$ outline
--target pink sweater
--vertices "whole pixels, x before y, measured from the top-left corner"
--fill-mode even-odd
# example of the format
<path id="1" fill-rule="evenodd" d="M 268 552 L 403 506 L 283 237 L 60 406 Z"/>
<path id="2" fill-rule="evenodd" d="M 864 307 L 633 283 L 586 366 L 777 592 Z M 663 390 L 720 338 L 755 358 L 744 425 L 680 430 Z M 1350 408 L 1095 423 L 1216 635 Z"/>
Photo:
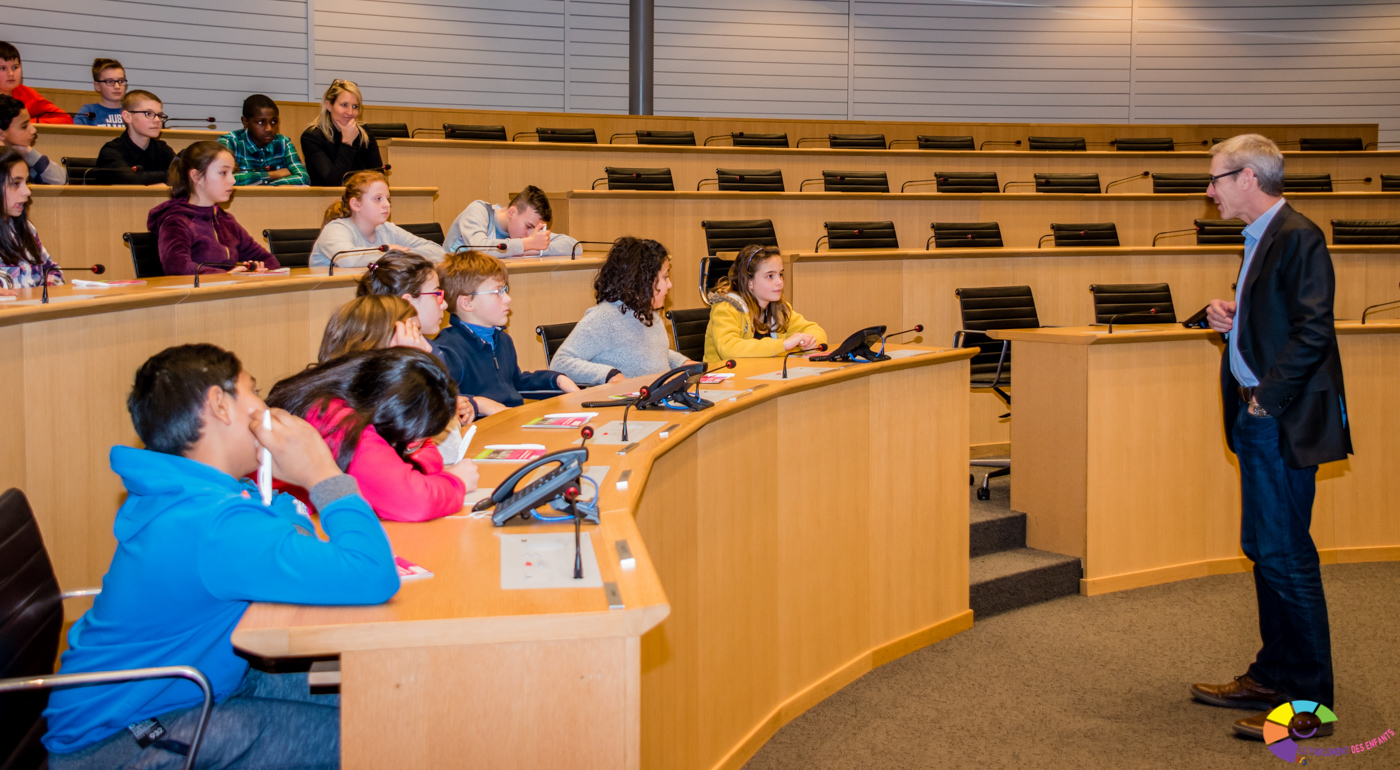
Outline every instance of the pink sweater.
<path id="1" fill-rule="evenodd" d="M 445 472 L 441 455 L 431 440 L 411 456 L 412 462 L 403 460 L 389 443 L 370 425 L 365 428 L 346 472 L 357 480 L 361 493 L 381 519 L 411 522 L 426 521 L 456 513 L 463 507 L 466 485 L 458 476 Z M 334 456 L 339 450 L 340 432 L 335 427 L 348 408 L 343 401 L 332 401 L 325 413 L 313 410 L 306 419 L 319 430 Z"/>

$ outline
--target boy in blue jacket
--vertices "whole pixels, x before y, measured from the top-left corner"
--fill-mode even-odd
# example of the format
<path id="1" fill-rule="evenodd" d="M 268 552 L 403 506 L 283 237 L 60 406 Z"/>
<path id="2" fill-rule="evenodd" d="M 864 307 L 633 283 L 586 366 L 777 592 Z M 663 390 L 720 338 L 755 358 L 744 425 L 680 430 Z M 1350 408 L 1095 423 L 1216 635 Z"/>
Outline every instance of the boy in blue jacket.
<path id="1" fill-rule="evenodd" d="M 521 372 L 513 341 L 503 328 L 508 323 L 511 300 L 507 287 L 508 274 L 505 264 L 497 257 L 473 251 L 464 251 L 448 255 L 438 266 L 439 283 L 451 312 L 449 325 L 436 338 L 436 349 L 462 394 L 467 395 L 479 417 L 524 404 L 520 391 L 558 390 L 565 392 L 579 391 L 578 386 L 564 374 L 550 370 Z"/>
<path id="2" fill-rule="evenodd" d="M 110 462 L 129 492 L 113 524 L 118 546 L 93 607 L 74 624 L 61 663 L 61 674 L 187 664 L 202 670 L 213 685 L 216 702 L 199 755 L 200 766 L 306 768 L 339 766 L 338 696 L 309 695 L 305 674 L 263 674 L 234 653 L 230 635 L 252 601 L 335 605 L 384 603 L 396 593 L 399 583 L 387 535 L 352 479 L 341 472 L 315 428 L 281 410 L 272 410 L 272 429 L 262 427 L 265 404 L 235 355 L 211 345 L 187 345 L 163 350 L 140 367 L 127 403 L 136 430 L 146 449 L 113 446 Z M 185 680 L 151 680 L 118 684 L 56 689 L 44 713 L 49 729 L 43 739 L 53 768 L 178 767 L 188 752 L 203 699 L 197 686 Z M 258 469 L 259 447 L 270 449 L 276 477 L 309 490 L 329 541 L 320 541 L 303 507 L 289 495 L 278 495 L 264 508 L 256 485 L 244 478 Z"/>

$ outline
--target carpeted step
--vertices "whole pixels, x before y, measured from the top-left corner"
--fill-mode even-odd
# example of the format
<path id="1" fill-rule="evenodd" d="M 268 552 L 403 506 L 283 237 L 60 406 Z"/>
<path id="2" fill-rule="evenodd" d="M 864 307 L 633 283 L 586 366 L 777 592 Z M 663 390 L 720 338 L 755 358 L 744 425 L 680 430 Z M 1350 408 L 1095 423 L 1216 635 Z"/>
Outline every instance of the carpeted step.
<path id="1" fill-rule="evenodd" d="M 1026 543 L 1026 517 L 1024 513 L 1012 511 L 1003 506 L 1001 508 L 985 505 L 970 507 L 970 556 L 974 558 L 997 552 L 1024 548 Z"/>
<path id="2" fill-rule="evenodd" d="M 1079 558 L 1027 548 L 1020 548 L 985 555 L 970 559 L 970 603 L 975 619 L 980 620 L 1000 613 L 1078 592 L 1082 569 Z"/>

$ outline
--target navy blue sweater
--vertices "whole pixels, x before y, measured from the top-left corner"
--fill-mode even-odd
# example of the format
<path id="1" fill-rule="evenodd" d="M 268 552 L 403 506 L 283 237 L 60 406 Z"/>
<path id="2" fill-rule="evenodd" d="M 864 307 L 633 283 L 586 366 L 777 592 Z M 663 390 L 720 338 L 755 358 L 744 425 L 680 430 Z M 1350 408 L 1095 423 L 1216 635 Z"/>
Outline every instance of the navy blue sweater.
<path id="1" fill-rule="evenodd" d="M 475 334 L 455 315 L 449 314 L 449 325 L 435 339 L 437 351 L 445 364 L 449 374 L 457 383 L 462 395 L 487 397 L 510 407 L 524 404 L 520 391 L 557 390 L 557 379 L 561 373 L 549 370 L 522 372 L 519 367 L 515 347 L 511 338 L 503 329 L 497 328 L 494 333 L 494 349 Z"/>

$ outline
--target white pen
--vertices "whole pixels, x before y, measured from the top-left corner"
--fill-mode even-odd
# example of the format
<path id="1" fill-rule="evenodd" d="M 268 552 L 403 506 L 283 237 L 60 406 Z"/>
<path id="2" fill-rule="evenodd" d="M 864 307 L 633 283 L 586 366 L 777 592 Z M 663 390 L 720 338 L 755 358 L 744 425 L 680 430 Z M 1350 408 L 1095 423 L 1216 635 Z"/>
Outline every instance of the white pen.
<path id="1" fill-rule="evenodd" d="M 270 506 L 272 501 L 272 485 L 271 454 L 269 449 L 264 446 L 260 451 L 260 461 L 257 476 L 257 481 L 263 506 Z M 265 410 L 262 419 L 263 429 L 270 431 L 272 427 L 270 410 Z"/>

